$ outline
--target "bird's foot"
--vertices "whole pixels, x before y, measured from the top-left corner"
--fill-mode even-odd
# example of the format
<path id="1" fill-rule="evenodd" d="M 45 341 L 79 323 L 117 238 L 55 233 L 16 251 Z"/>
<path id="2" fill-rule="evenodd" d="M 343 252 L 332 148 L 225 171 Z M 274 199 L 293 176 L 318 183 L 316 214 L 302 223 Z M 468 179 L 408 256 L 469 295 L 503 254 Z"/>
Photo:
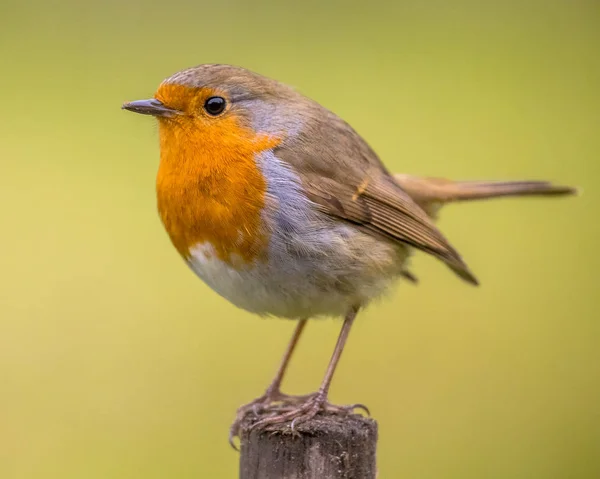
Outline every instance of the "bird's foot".
<path id="1" fill-rule="evenodd" d="M 291 431 L 295 432 L 297 425 L 310 420 L 320 413 L 327 413 L 346 416 L 354 413 L 355 409 L 362 409 L 368 416 L 370 413 L 368 409 L 364 404 L 340 405 L 335 405 L 328 402 L 326 393 L 318 392 L 304 397 L 304 400 L 298 400 L 288 403 L 283 403 L 275 409 L 266 417 L 253 424 L 250 429 L 258 428 L 268 430 L 277 425 L 289 422 Z"/>
<path id="2" fill-rule="evenodd" d="M 283 411 L 287 411 L 292 407 L 309 399 L 312 395 L 301 395 L 297 396 L 284 394 L 278 389 L 269 389 L 261 396 L 255 399 L 249 403 L 239 407 L 236 413 L 236 417 L 230 428 L 229 437 L 229 443 L 235 450 L 237 448 L 234 443 L 234 439 L 239 436 L 242 422 L 251 414 L 255 417 L 266 414 L 275 416 L 279 414 Z"/>

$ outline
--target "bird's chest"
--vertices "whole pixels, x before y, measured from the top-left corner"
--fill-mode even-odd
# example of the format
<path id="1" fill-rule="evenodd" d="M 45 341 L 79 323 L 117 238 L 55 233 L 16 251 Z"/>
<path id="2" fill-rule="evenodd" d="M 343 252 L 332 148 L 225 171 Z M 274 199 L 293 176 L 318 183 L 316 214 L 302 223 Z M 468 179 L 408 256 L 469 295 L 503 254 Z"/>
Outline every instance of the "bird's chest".
<path id="1" fill-rule="evenodd" d="M 304 193 L 299 179 L 289 167 L 278 160 L 271 151 L 257 156 L 257 164 L 265 182 L 265 192 L 260 209 L 255 211 L 258 217 L 246 217 L 243 197 L 237 204 L 238 210 L 227 209 L 229 233 L 212 231 L 216 218 L 211 214 L 197 225 L 198 233 L 187 238 L 187 252 L 184 256 L 192 270 L 211 288 L 237 306 L 255 313 L 295 318 L 323 315 L 341 315 L 354 304 L 363 304 L 386 288 L 398 267 L 398 253 L 396 249 L 342 222 L 336 221 L 317 212 Z M 249 229 L 259 233 L 248 239 L 245 232 Z M 247 241 L 242 254 L 235 248 Z"/>
<path id="2" fill-rule="evenodd" d="M 264 228 L 263 215 L 267 187 L 265 177 L 258 167 L 255 158 L 256 152 L 273 145 L 267 140 L 240 140 L 228 149 L 219 143 L 210 144 L 210 136 L 196 137 L 187 133 L 185 129 L 160 127 L 161 159 L 156 183 L 158 210 L 163 224 L 173 244 L 184 258 L 189 258 L 193 248 L 200 244 L 207 244 L 211 246 L 214 256 L 225 263 L 238 264 L 251 264 L 265 251 L 268 240 L 268 233 Z"/>
<path id="3" fill-rule="evenodd" d="M 157 184 L 158 208 L 161 220 L 173 244 L 194 272 L 211 288 L 230 301 L 246 309 L 251 309 L 253 292 L 260 283 L 268 280 L 268 275 L 264 274 L 264 266 L 269 260 L 268 250 L 271 237 L 265 206 L 264 177 L 256 177 L 251 185 L 248 177 L 244 178 L 245 184 L 235 183 L 229 178 L 200 178 L 193 182 L 180 176 L 170 178 L 163 176 Z"/>
<path id="4" fill-rule="evenodd" d="M 254 262 L 265 250 L 268 240 L 268 234 L 262 219 L 262 211 L 264 207 L 264 194 L 261 190 L 261 184 L 265 180 L 257 176 L 253 185 L 250 180 L 241 185 L 230 182 L 222 182 L 209 178 L 196 179 L 163 177 L 158 186 L 158 208 L 161 220 L 172 242 L 181 255 L 185 258 L 189 257 L 193 248 L 200 244 L 212 245 L 212 254 L 225 263 L 234 264 L 248 264 Z M 215 188 L 207 188 L 206 183 L 221 183 Z"/>
<path id="5" fill-rule="evenodd" d="M 194 171 L 180 162 L 162 161 L 157 178 L 157 199 L 160 218 L 173 244 L 195 273 L 214 290 L 238 306 L 256 312 L 264 312 L 275 300 L 283 284 L 299 278 L 285 278 L 285 271 L 296 263 L 292 251 L 298 244 L 307 227 L 298 216 L 307 217 L 309 207 L 296 178 L 280 165 L 274 169 L 265 162 L 266 155 L 254 155 L 251 162 L 221 162 L 221 168 L 202 171 L 198 169 L 198 161 L 194 162 Z M 291 228 L 296 236 L 284 237 Z"/>

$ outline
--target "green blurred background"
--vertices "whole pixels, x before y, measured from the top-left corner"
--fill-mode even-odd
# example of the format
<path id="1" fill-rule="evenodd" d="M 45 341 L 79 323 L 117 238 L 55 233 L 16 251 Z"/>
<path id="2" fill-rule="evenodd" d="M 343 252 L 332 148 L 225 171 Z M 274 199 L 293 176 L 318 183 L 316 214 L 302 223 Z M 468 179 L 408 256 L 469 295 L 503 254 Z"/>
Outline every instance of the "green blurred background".
<path id="1" fill-rule="evenodd" d="M 175 254 L 155 212 L 154 180 L 158 157 L 155 121 L 119 110 L 123 101 L 149 97 L 163 78 L 184 67 L 210 62 L 238 64 L 291 84 L 348 120 L 371 144 L 393 171 L 460 178 L 549 179 L 582 187 L 586 193 L 579 198 L 511 200 L 449 207 L 440 225 L 482 281 L 480 289 L 465 285 L 437 261 L 419 254 L 413 264 L 421 285 L 403 285 L 359 317 L 333 385 L 334 402 L 366 402 L 380 425 L 379 462 L 381 478 L 600 478 L 600 291 L 598 285 L 600 154 L 600 6 L 597 1 L 483 2 L 339 2 L 145 1 L 65 2 L 5 0 L 0 4 L 0 97 L 0 198 L 3 213 L 0 258 L 0 478 L 231 478 L 237 475 L 237 455 L 227 445 L 227 431 L 237 406 L 263 393 L 294 326 L 288 321 L 262 320 L 234 308 L 203 285 Z M 309 392 L 318 386 L 341 323 L 326 319 L 309 326 L 284 388 L 291 393 Z"/>

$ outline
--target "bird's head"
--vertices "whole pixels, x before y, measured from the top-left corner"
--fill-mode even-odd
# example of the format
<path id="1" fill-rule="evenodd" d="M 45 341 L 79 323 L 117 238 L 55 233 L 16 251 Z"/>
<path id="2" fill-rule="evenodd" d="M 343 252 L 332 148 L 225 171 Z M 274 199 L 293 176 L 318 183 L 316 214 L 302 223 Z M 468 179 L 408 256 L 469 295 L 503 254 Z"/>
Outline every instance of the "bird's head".
<path id="1" fill-rule="evenodd" d="M 232 146 L 238 141 L 246 141 L 252 138 L 268 136 L 281 139 L 297 133 L 301 127 L 308 100 L 291 88 L 276 81 L 236 66 L 213 64 L 206 64 L 183 70 L 164 80 L 158 88 L 153 98 L 125 103 L 121 108 L 134 112 L 153 116 L 159 120 L 160 129 L 194 136 L 208 141 L 217 140 Z"/>

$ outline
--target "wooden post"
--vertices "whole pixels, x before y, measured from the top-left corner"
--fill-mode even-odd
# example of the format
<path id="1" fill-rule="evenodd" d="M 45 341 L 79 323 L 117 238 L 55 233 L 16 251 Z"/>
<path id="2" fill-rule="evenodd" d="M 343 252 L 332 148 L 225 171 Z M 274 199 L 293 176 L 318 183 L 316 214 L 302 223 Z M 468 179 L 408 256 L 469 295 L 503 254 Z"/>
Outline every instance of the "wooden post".
<path id="1" fill-rule="evenodd" d="M 311 420 L 297 425 L 297 433 L 292 433 L 288 424 L 278 426 L 269 431 L 259 430 L 248 431 L 248 427 L 261 417 L 245 421 L 241 432 L 240 479 L 376 479 L 377 475 L 376 460 L 377 424 L 374 420 L 358 415 L 342 416 L 330 414 L 321 414 Z"/>

